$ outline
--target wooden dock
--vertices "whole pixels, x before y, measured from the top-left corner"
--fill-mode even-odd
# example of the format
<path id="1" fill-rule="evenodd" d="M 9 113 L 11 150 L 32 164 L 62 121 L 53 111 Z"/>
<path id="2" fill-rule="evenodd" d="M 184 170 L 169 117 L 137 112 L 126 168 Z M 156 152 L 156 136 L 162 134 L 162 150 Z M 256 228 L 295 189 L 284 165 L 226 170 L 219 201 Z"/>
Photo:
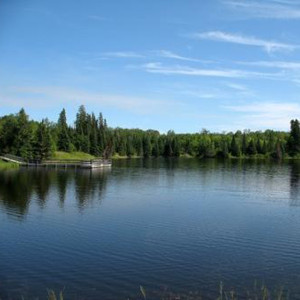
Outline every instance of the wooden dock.
<path id="1" fill-rule="evenodd" d="M 108 159 L 98 158 L 90 160 L 25 160 L 22 158 L 14 155 L 6 154 L 4 155 L 0 155 L 0 159 L 4 161 L 11 162 L 18 164 L 21 166 L 32 167 L 53 167 L 60 168 L 58 167 L 69 168 L 82 168 L 87 169 L 104 168 L 111 167 L 112 163 L 112 161 Z"/>

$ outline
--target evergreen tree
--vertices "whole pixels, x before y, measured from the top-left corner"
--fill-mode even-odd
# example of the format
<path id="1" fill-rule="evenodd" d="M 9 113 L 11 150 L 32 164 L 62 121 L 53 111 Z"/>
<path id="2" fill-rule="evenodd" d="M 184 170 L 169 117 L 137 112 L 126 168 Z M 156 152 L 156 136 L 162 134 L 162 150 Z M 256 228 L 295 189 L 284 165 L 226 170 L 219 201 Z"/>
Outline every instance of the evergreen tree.
<path id="1" fill-rule="evenodd" d="M 41 124 L 40 122 L 39 124 L 35 134 L 34 151 L 34 156 L 35 158 L 40 160 L 47 159 L 51 157 L 53 153 L 53 147 L 52 140 L 50 132 L 49 123 L 47 119 L 46 120 L 42 120 Z"/>
<path id="2" fill-rule="evenodd" d="M 92 155 L 99 156 L 100 154 L 100 148 L 98 144 L 98 126 L 96 118 L 94 114 L 92 114 L 91 119 L 91 123 L 90 128 L 91 126 L 90 133 L 90 152 Z"/>
<path id="3" fill-rule="evenodd" d="M 19 112 L 17 116 L 17 130 L 15 140 L 15 144 L 14 146 L 16 150 L 16 154 L 26 159 L 32 158 L 33 153 L 32 144 L 32 137 L 33 135 L 31 127 L 28 118 L 27 114 L 26 114 L 24 109 L 22 108 Z"/>
<path id="4" fill-rule="evenodd" d="M 240 148 L 236 140 L 235 134 L 234 136 L 233 134 L 232 139 L 230 149 L 231 154 L 236 157 L 239 157 L 241 155 Z"/>
<path id="5" fill-rule="evenodd" d="M 180 155 L 180 147 L 178 139 L 177 139 L 175 135 L 172 140 L 172 144 L 173 154 L 175 157 L 179 157 Z"/>
<path id="6" fill-rule="evenodd" d="M 158 139 L 158 137 L 155 137 L 154 141 L 153 142 L 152 154 L 154 157 L 158 157 L 160 154 Z"/>
<path id="7" fill-rule="evenodd" d="M 263 152 L 263 151 L 260 139 L 258 138 L 257 137 L 256 145 L 256 149 L 257 153 L 262 154 Z"/>
<path id="8" fill-rule="evenodd" d="M 299 153 L 300 153 L 300 131 L 299 122 L 296 118 L 296 120 L 291 120 L 291 127 L 290 134 L 287 145 L 289 154 L 293 156 Z"/>
<path id="9" fill-rule="evenodd" d="M 143 151 L 144 157 L 150 157 L 152 152 L 151 144 L 150 140 L 150 136 L 147 134 L 143 139 Z"/>
<path id="10" fill-rule="evenodd" d="M 253 155 L 257 154 L 257 152 L 254 141 L 253 140 L 252 138 L 247 148 L 247 152 L 245 152 L 249 155 Z"/>
<path id="11" fill-rule="evenodd" d="M 227 139 L 223 139 L 222 142 L 221 156 L 224 158 L 228 158 L 229 154 L 228 144 Z"/>
<path id="12" fill-rule="evenodd" d="M 76 148 L 81 151 L 88 153 L 89 153 L 90 147 L 90 133 L 88 129 L 88 114 L 86 113 L 85 106 L 81 105 L 76 116 L 75 126 L 76 134 Z"/>
<path id="13" fill-rule="evenodd" d="M 60 114 L 59 117 L 57 125 L 58 130 L 58 134 L 57 149 L 61 151 L 70 152 L 71 148 L 72 149 L 69 135 L 65 109 L 63 109 Z"/>
<path id="14" fill-rule="evenodd" d="M 247 148 L 247 139 L 245 131 L 242 136 L 242 146 L 241 148 L 242 154 L 246 154 Z"/>
<path id="15" fill-rule="evenodd" d="M 265 139 L 263 142 L 262 150 L 262 154 L 267 154 L 267 143 Z"/>

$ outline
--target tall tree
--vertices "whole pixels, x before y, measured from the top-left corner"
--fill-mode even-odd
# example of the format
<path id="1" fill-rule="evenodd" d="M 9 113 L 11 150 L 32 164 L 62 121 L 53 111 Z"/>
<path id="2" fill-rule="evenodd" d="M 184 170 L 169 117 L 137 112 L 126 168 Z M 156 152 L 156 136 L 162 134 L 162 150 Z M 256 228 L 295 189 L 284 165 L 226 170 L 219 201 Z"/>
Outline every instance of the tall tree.
<path id="1" fill-rule="evenodd" d="M 290 134 L 287 145 L 289 154 L 293 156 L 299 153 L 300 153 L 300 131 L 299 122 L 296 118 L 295 120 L 291 120 L 291 127 Z"/>
<path id="2" fill-rule="evenodd" d="M 53 146 L 52 139 L 49 126 L 49 123 L 47 119 L 46 119 L 39 123 L 35 136 L 34 149 L 35 158 L 40 160 L 47 159 L 51 157 L 53 153 Z"/>
<path id="3" fill-rule="evenodd" d="M 59 117 L 57 125 L 58 131 L 58 137 L 57 146 L 58 150 L 69 152 L 71 149 L 71 143 L 69 135 L 67 122 L 66 113 L 65 109 L 63 109 L 60 114 Z"/>
<path id="4" fill-rule="evenodd" d="M 32 148 L 32 137 L 33 135 L 31 126 L 28 119 L 28 115 L 26 114 L 24 109 L 22 108 L 17 115 L 17 131 L 15 139 L 15 142 L 16 154 L 26 159 L 27 159 L 31 158 L 33 153 Z"/>
<path id="5" fill-rule="evenodd" d="M 232 139 L 230 149 L 231 154 L 236 157 L 239 157 L 241 154 L 240 148 L 236 140 L 235 134 L 234 136 L 233 134 Z"/>
<path id="6" fill-rule="evenodd" d="M 89 117 L 83 105 L 81 105 L 76 116 L 75 124 L 76 136 L 76 148 L 81 151 L 88 153 L 89 153 L 90 149 L 90 142 L 89 121 Z"/>
<path id="7" fill-rule="evenodd" d="M 251 139 L 249 143 L 247 148 L 247 152 L 245 152 L 249 155 L 253 155 L 257 154 L 257 152 L 255 144 L 253 139 Z"/>

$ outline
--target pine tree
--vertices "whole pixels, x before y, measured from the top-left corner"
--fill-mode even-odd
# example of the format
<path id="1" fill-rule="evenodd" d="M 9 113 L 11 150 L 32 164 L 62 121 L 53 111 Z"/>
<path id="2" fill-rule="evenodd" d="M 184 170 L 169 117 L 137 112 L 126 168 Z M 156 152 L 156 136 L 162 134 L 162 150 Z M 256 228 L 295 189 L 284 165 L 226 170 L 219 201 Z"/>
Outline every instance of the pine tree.
<path id="1" fill-rule="evenodd" d="M 53 152 L 53 145 L 48 120 L 46 119 L 39 123 L 35 136 L 34 149 L 34 154 L 35 158 L 40 160 L 47 159 L 52 156 Z"/>
<path id="2" fill-rule="evenodd" d="M 143 139 L 143 151 L 144 157 L 150 157 L 152 152 L 150 138 L 151 137 L 147 134 Z"/>
<path id="3" fill-rule="evenodd" d="M 257 153 L 262 154 L 263 152 L 261 142 L 259 138 L 257 138 L 256 145 L 256 149 Z"/>
<path id="4" fill-rule="evenodd" d="M 99 150 L 100 154 L 102 154 L 106 147 L 107 143 L 107 126 L 106 122 L 103 118 L 103 117 L 102 113 L 99 114 L 98 125 L 99 123 L 98 130 L 98 140 Z"/>
<path id="5" fill-rule="evenodd" d="M 288 150 L 289 154 L 293 156 L 299 153 L 300 153 L 300 131 L 299 122 L 296 118 L 296 120 L 291 120 L 291 127 L 290 134 L 287 145 Z"/>
<path id="6" fill-rule="evenodd" d="M 228 158 L 229 154 L 228 144 L 227 139 L 223 139 L 222 142 L 222 147 L 221 154 L 223 158 Z"/>
<path id="7" fill-rule="evenodd" d="M 90 152 L 90 124 L 90 116 L 86 113 L 85 106 L 81 105 L 76 116 L 75 126 L 76 134 L 76 148 L 81 151 L 88 153 Z"/>
<path id="8" fill-rule="evenodd" d="M 231 154 L 236 157 L 239 157 L 241 155 L 240 148 L 236 140 L 235 135 L 233 135 L 232 138 L 230 149 Z"/>
<path id="9" fill-rule="evenodd" d="M 242 136 L 242 146 L 241 148 L 242 154 L 246 154 L 247 148 L 247 139 L 245 131 Z"/>
<path id="10" fill-rule="evenodd" d="M 249 155 L 253 155 L 257 154 L 257 152 L 255 144 L 252 138 L 247 148 L 247 152 L 245 152 Z"/>
<path id="11" fill-rule="evenodd" d="M 58 130 L 58 134 L 57 149 L 61 151 L 70 152 L 72 147 L 71 146 L 70 138 L 69 135 L 65 109 L 63 109 L 60 114 L 59 117 L 57 125 Z"/>
<path id="12" fill-rule="evenodd" d="M 172 144 L 173 154 L 175 157 L 179 157 L 180 155 L 180 146 L 177 138 L 176 137 L 175 135 L 172 140 Z"/>
<path id="13" fill-rule="evenodd" d="M 15 141 L 16 154 L 26 159 L 32 158 L 33 153 L 32 144 L 32 137 L 33 135 L 31 127 L 28 118 L 27 114 L 26 114 L 24 109 L 22 108 L 19 112 L 17 116 L 17 130 L 16 134 Z"/>

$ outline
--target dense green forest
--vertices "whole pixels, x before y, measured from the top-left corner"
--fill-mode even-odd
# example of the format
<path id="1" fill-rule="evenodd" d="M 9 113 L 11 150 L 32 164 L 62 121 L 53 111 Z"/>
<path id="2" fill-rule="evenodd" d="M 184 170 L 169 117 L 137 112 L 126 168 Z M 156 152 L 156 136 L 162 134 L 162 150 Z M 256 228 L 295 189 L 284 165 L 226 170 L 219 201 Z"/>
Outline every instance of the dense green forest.
<path id="1" fill-rule="evenodd" d="M 175 134 L 173 130 L 164 135 L 155 130 L 150 130 L 110 128 L 101 113 L 97 116 L 93 113 L 87 113 L 84 106 L 80 106 L 74 123 L 71 127 L 67 122 L 66 111 L 62 110 L 56 123 L 45 119 L 40 122 L 30 120 L 23 108 L 16 114 L 7 115 L 0 118 L 0 153 L 7 153 L 17 155 L 27 159 L 46 159 L 51 157 L 55 151 L 63 151 L 67 152 L 80 151 L 97 156 L 109 157 L 114 155 L 131 157 L 135 156 L 144 157 L 156 157 L 160 156 L 171 157 L 176 157 L 184 155 L 210 158 L 215 157 L 228 158 L 232 157 L 243 158 L 251 157 L 262 158 L 275 158 L 300 157 L 300 128 L 298 120 L 291 120 L 291 129 L 290 133 L 270 130 L 253 132 L 248 130 L 225 133 L 212 133 L 204 129 L 200 133 L 186 134 Z"/>

